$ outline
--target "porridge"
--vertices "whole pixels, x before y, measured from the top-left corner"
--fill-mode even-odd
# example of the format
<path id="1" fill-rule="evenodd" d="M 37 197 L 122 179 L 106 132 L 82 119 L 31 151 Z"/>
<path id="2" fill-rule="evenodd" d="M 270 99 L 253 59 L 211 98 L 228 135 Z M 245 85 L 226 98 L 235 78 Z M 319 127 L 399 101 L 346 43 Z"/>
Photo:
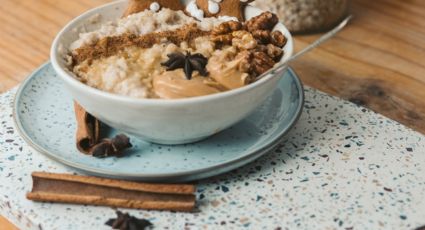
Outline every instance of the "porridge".
<path id="1" fill-rule="evenodd" d="M 281 59 L 283 52 L 282 48 L 286 43 L 286 39 L 281 32 L 272 30 L 278 21 L 276 15 L 266 12 L 245 22 L 240 22 L 234 17 L 229 16 L 209 17 L 203 18 L 192 2 L 186 12 L 164 8 L 147 9 L 103 25 L 98 30 L 81 34 L 78 40 L 72 43 L 69 48 L 69 53 L 66 58 L 70 63 L 69 68 L 81 82 L 103 91 L 135 98 L 161 98 L 168 99 L 192 97 L 218 93 L 242 87 L 252 82 L 255 77 L 265 72 Z M 195 12 L 197 17 L 191 16 L 191 12 Z"/>

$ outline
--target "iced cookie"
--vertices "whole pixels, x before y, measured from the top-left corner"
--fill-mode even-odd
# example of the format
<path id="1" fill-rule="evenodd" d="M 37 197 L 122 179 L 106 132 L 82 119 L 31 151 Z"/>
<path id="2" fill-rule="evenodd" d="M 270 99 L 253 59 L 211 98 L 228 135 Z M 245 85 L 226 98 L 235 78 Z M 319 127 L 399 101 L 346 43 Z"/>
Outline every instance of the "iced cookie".
<path id="1" fill-rule="evenodd" d="M 198 5 L 199 9 L 203 11 L 205 17 L 222 16 L 236 17 L 239 21 L 245 21 L 244 12 L 244 10 L 247 4 L 253 1 L 254 0 L 196 0 L 196 4 Z"/>
<path id="2" fill-rule="evenodd" d="M 181 4 L 180 0 L 154 0 L 156 1 L 150 0 L 130 0 L 127 8 L 125 12 L 124 13 L 123 17 L 149 9 L 152 11 L 156 12 L 160 10 L 162 8 L 168 8 L 172 10 L 183 10 L 185 6 Z"/>

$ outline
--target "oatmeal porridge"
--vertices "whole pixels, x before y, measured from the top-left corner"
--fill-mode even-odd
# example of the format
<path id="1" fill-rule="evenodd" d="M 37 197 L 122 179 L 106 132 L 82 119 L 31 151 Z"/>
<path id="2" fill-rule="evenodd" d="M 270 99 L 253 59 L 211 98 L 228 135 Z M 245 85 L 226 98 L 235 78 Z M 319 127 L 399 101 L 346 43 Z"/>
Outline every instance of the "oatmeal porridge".
<path id="1" fill-rule="evenodd" d="M 264 13 L 245 22 L 240 22 L 232 17 L 193 17 L 187 12 L 179 11 L 164 8 L 152 10 L 148 9 L 105 24 L 95 31 L 80 34 L 80 38 L 70 45 L 67 58 L 70 64 L 69 68 L 81 82 L 97 89 L 116 94 L 137 98 L 161 98 L 168 99 L 192 97 L 218 93 L 242 87 L 252 82 L 255 77 L 265 72 L 281 59 L 286 39 L 280 31 L 271 31 L 278 21 L 277 16 L 269 12 Z"/>

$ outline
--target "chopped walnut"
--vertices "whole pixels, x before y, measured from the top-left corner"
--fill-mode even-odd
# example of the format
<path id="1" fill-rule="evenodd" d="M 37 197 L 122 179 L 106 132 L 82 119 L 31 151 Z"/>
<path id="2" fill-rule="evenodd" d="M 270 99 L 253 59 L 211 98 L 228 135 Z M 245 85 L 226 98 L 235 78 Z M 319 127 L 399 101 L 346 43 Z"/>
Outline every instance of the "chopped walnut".
<path id="1" fill-rule="evenodd" d="M 268 44 L 266 45 L 258 45 L 255 49 L 256 52 L 261 52 L 266 54 L 276 62 L 280 61 L 280 60 L 284 53 L 282 49 L 273 45 L 274 44 Z"/>
<path id="2" fill-rule="evenodd" d="M 286 37 L 279 31 L 273 31 L 271 34 L 271 42 L 272 44 L 281 48 L 284 47 L 287 41 Z"/>
<path id="3" fill-rule="evenodd" d="M 247 50 L 255 48 L 257 46 L 257 42 L 253 36 L 252 34 L 247 31 L 240 30 L 238 31 L 234 31 L 232 34 L 233 38 L 232 41 L 232 45 L 238 48 L 243 50 Z"/>
<path id="4" fill-rule="evenodd" d="M 234 31 L 241 30 L 243 27 L 242 23 L 238 21 L 228 21 L 227 23 L 231 31 Z"/>
<path id="5" fill-rule="evenodd" d="M 248 73 L 252 71 L 252 67 L 251 60 L 252 62 L 253 53 L 250 51 L 245 50 L 245 51 L 240 52 L 235 58 L 241 60 L 239 64 L 238 69 L 239 71 Z"/>
<path id="6" fill-rule="evenodd" d="M 212 35 L 221 35 L 226 34 L 242 29 L 242 25 L 240 22 L 234 21 L 228 21 L 223 23 L 213 28 L 212 32 Z"/>
<path id="7" fill-rule="evenodd" d="M 258 45 L 255 49 L 255 51 L 260 52 L 268 53 L 267 52 L 267 45 Z"/>
<path id="8" fill-rule="evenodd" d="M 211 36 L 212 41 L 216 44 L 216 47 L 222 48 L 225 46 L 230 45 L 240 52 L 234 57 L 238 62 L 238 70 L 242 72 L 248 73 L 251 78 L 262 74 L 274 66 L 274 64 L 280 60 L 284 53 L 280 47 L 283 47 L 286 43 L 286 39 L 280 31 L 272 32 L 272 30 L 278 21 L 277 16 L 269 12 L 266 12 L 248 21 L 244 24 L 237 22 L 229 22 L 223 23 L 213 29 Z"/>
<path id="9" fill-rule="evenodd" d="M 252 64 L 253 70 L 257 75 L 261 75 L 262 74 L 273 67 L 275 63 L 273 59 L 269 57 L 266 53 L 262 52 L 255 52 L 253 53 L 253 57 Z"/>
<path id="10" fill-rule="evenodd" d="M 265 12 L 253 18 L 252 18 L 246 22 L 246 26 L 249 32 L 250 31 L 263 30 L 267 30 L 271 31 L 278 22 L 279 21 L 278 17 L 274 14 L 270 12 Z"/>
<path id="11" fill-rule="evenodd" d="M 252 33 L 254 37 L 259 43 L 264 44 L 269 44 L 271 39 L 271 36 L 270 31 L 264 30 L 255 30 L 257 31 L 253 31 Z"/>
<path id="12" fill-rule="evenodd" d="M 211 37 L 211 41 L 212 41 L 217 45 L 231 45 L 233 37 L 232 34 L 222 34 L 224 35 L 219 35 L 213 36 Z"/>
<path id="13" fill-rule="evenodd" d="M 282 49 L 272 44 L 268 44 L 266 47 L 266 51 L 267 55 L 273 59 L 274 61 L 278 62 L 280 60 L 284 53 Z"/>

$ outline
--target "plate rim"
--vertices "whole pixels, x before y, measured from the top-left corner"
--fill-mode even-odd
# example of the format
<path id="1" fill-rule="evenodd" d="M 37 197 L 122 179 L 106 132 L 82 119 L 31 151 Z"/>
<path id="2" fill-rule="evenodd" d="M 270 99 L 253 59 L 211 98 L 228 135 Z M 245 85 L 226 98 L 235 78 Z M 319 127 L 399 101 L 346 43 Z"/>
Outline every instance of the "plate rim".
<path id="1" fill-rule="evenodd" d="M 227 161 L 204 168 L 172 173 L 155 173 L 149 174 L 119 173 L 101 169 L 66 160 L 52 153 L 33 141 L 27 134 L 18 117 L 18 104 L 24 89 L 31 79 L 51 64 L 51 62 L 47 61 L 41 65 L 35 70 L 27 76 L 25 80 L 20 84 L 13 98 L 13 107 L 12 112 L 13 120 L 19 134 L 29 146 L 33 148 L 37 151 L 51 159 L 60 163 L 78 170 L 93 174 L 101 175 L 106 177 L 125 178 L 132 180 L 149 180 L 156 179 L 160 180 L 165 178 L 174 179 L 197 174 L 201 175 L 212 171 L 231 167 L 231 165 L 242 162 L 246 162 L 243 165 L 253 161 L 276 147 L 284 136 L 288 133 L 297 122 L 301 116 L 305 100 L 305 96 L 303 84 L 294 70 L 289 66 L 287 70 L 294 80 L 299 92 L 298 93 L 299 102 L 296 107 L 295 114 L 291 119 L 287 126 L 283 128 L 281 134 L 277 135 L 274 139 L 260 148 L 238 158 L 234 158 Z M 189 180 L 196 180 L 224 173 L 225 172 L 221 172 L 210 176 L 201 176 L 198 178 Z M 227 172 L 233 169 L 227 170 L 225 171 Z"/>

